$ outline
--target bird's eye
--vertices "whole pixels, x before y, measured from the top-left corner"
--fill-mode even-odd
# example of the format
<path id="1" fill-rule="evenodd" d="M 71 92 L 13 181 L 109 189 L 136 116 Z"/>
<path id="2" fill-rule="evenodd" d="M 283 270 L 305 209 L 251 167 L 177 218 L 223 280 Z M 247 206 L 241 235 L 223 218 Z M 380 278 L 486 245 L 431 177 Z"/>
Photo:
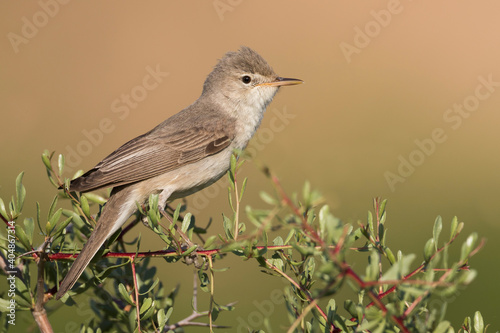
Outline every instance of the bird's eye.
<path id="1" fill-rule="evenodd" d="M 248 84 L 251 82 L 251 77 L 247 75 L 246 75 L 241 78 L 243 83 Z"/>

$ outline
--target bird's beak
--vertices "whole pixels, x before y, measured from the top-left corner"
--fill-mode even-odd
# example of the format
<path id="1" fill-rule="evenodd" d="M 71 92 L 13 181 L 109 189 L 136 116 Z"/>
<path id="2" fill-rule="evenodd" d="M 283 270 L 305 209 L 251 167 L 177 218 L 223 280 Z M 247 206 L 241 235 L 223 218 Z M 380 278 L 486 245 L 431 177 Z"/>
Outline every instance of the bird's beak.
<path id="1" fill-rule="evenodd" d="M 274 81 L 270 82 L 263 83 L 256 85 L 259 86 L 272 86 L 276 87 L 283 86 L 291 85 L 295 85 L 303 83 L 303 81 L 299 79 L 277 77 Z"/>

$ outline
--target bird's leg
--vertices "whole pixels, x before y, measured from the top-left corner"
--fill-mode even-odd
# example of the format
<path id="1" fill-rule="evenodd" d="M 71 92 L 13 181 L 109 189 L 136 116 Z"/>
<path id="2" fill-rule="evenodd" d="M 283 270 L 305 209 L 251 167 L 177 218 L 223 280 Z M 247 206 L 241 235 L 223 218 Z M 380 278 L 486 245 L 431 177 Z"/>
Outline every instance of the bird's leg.
<path id="1" fill-rule="evenodd" d="M 159 210 L 160 214 L 166 218 L 174 227 L 189 248 L 193 246 L 194 245 L 185 233 L 184 234 L 181 230 L 172 219 L 167 213 L 165 209 L 167 205 L 167 201 L 170 196 L 172 192 L 172 191 L 167 190 L 165 189 L 160 193 L 158 203 L 159 201 Z"/>
<path id="2" fill-rule="evenodd" d="M 159 194 L 159 210 L 160 214 L 166 218 L 174 227 L 184 241 L 180 248 L 184 251 L 196 245 L 189 238 L 177 225 L 167 213 L 165 210 L 167 203 L 168 198 L 172 193 L 168 191 L 164 190 Z M 183 258 L 187 264 L 194 264 L 196 268 L 199 268 L 203 265 L 199 263 L 198 256 L 195 249 L 191 254 Z M 197 249 L 202 250 L 202 249 L 199 245 Z"/>
<path id="3" fill-rule="evenodd" d="M 147 227 L 150 228 L 148 221 L 148 217 L 147 214 L 140 217 L 140 213 L 138 211 L 138 219 L 140 219 L 143 224 Z M 145 212 L 147 212 L 147 208 L 145 204 L 142 204 L 142 210 Z"/>

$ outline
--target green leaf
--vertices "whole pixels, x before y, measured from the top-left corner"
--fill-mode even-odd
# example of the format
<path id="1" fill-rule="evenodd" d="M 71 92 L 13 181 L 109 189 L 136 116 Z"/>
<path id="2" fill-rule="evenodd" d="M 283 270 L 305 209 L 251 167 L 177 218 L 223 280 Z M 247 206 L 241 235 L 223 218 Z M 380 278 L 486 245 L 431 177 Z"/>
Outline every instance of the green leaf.
<path id="1" fill-rule="evenodd" d="M 209 292 L 209 286 L 208 288 L 210 281 L 208 275 L 202 270 L 198 270 L 198 275 L 200 283 L 200 288 L 205 292 Z"/>
<path id="2" fill-rule="evenodd" d="M 480 312 L 478 311 L 476 311 L 474 315 L 474 329 L 476 333 L 483 333 L 484 331 L 484 323 L 483 318 Z"/>
<path id="3" fill-rule="evenodd" d="M 0 298 L 0 312 L 5 313 L 9 313 L 9 311 L 10 301 L 6 299 Z"/>
<path id="4" fill-rule="evenodd" d="M 393 265 L 396 261 L 395 257 L 393 253 L 389 248 L 385 248 L 384 251 L 391 265 Z"/>
<path id="5" fill-rule="evenodd" d="M 153 304 L 141 317 L 142 320 L 145 320 L 151 317 L 152 317 L 156 310 L 155 307 L 155 302 L 153 302 Z"/>
<path id="6" fill-rule="evenodd" d="M 51 184 L 56 188 L 59 188 L 59 186 L 56 181 L 50 174 L 47 170 L 48 175 L 47 175 Z"/>
<path id="7" fill-rule="evenodd" d="M 273 241 L 273 245 L 277 246 L 281 246 L 285 244 L 284 243 L 283 240 L 281 236 L 277 236 Z"/>
<path id="8" fill-rule="evenodd" d="M 327 305 L 327 308 L 326 308 L 328 316 L 328 320 L 331 322 L 333 322 L 336 311 L 336 304 L 335 299 L 330 299 Z"/>
<path id="9" fill-rule="evenodd" d="M 386 320 L 382 320 L 379 324 L 377 328 L 373 330 L 371 330 L 371 333 L 385 333 L 386 331 Z"/>
<path id="10" fill-rule="evenodd" d="M 241 235 L 239 234 L 244 234 L 246 230 L 246 224 L 241 222 L 239 224 L 239 229 L 238 234 Z"/>
<path id="11" fill-rule="evenodd" d="M 145 298 L 140 308 L 140 314 L 142 314 L 152 306 L 153 302 L 154 301 L 150 298 Z"/>
<path id="12" fill-rule="evenodd" d="M 61 208 L 59 208 L 53 215 L 49 220 L 50 223 L 52 227 L 51 228 L 51 229 L 56 225 L 60 218 L 62 214 L 63 209 Z M 51 231 L 47 230 L 47 233 L 50 234 L 50 232 Z"/>
<path id="13" fill-rule="evenodd" d="M 33 218 L 26 218 L 24 221 L 24 223 L 26 235 L 30 244 L 34 243 L 33 242 L 34 228 L 34 222 Z"/>
<path id="14" fill-rule="evenodd" d="M 214 322 L 218 317 L 219 313 L 219 308 L 218 310 L 217 306 L 215 306 L 212 308 L 211 317 Z"/>
<path id="15" fill-rule="evenodd" d="M 155 278 L 155 279 L 153 283 L 145 292 L 139 293 L 141 295 L 145 295 L 152 291 L 156 286 L 159 282 L 159 278 Z"/>
<path id="16" fill-rule="evenodd" d="M 125 286 L 121 283 L 118 285 L 118 289 L 120 294 L 124 300 L 128 303 L 133 306 L 135 306 L 135 304 L 130 295 L 127 291 Z"/>
<path id="17" fill-rule="evenodd" d="M 184 257 L 190 254 L 198 248 L 198 246 L 196 245 L 191 246 L 189 249 L 188 249 L 182 253 L 183 258 Z"/>
<path id="18" fill-rule="evenodd" d="M 315 268 L 316 267 L 314 257 L 310 257 L 308 258 L 307 258 L 304 264 L 304 273 L 306 277 L 310 280 L 312 280 L 314 274 Z M 282 269 L 281 266 L 280 269 Z"/>
<path id="19" fill-rule="evenodd" d="M 179 203 L 176 208 L 173 215 L 173 220 L 172 218 L 173 223 L 176 223 L 178 219 L 180 214 L 180 210 L 182 206 L 182 205 L 183 204 Z"/>
<path id="20" fill-rule="evenodd" d="M 10 217 L 8 216 L 4 202 L 0 197 L 0 213 L 3 217 L 5 220 L 10 221 Z"/>
<path id="21" fill-rule="evenodd" d="M 186 215 L 184 217 L 181 227 L 181 229 L 183 233 L 187 233 L 188 230 L 191 224 L 191 213 L 186 213 Z"/>
<path id="22" fill-rule="evenodd" d="M 17 227 L 16 228 L 16 236 L 20 242 L 25 248 L 27 250 L 31 250 L 32 248 L 32 244 L 29 240 L 23 228 Z"/>
<path id="23" fill-rule="evenodd" d="M 467 332 L 470 332 L 471 319 L 470 317 L 466 317 L 464 320 L 464 321 L 463 325 Z"/>
<path id="24" fill-rule="evenodd" d="M 246 177 L 245 177 L 242 183 L 241 191 L 240 192 L 239 201 L 241 201 L 243 197 L 244 191 L 245 193 L 248 178 Z"/>
<path id="25" fill-rule="evenodd" d="M 80 202 L 82 210 L 86 217 L 89 218 L 91 217 L 89 204 L 87 199 L 86 197 L 82 195 L 80 198 Z"/>
<path id="26" fill-rule="evenodd" d="M 379 263 L 378 258 L 378 253 L 374 250 L 372 250 L 368 258 L 368 264 L 366 268 L 366 280 L 371 281 L 375 281 L 378 279 L 379 273 L 379 269 L 378 267 Z"/>
<path id="27" fill-rule="evenodd" d="M 49 210 L 47 219 L 50 220 L 52 217 L 55 211 L 57 204 L 58 200 L 58 196 L 56 195 L 53 200 L 49 208 Z"/>
<path id="28" fill-rule="evenodd" d="M 462 246 L 460 260 L 461 262 L 465 262 L 472 251 L 474 250 L 475 244 L 477 240 L 477 233 L 472 233 L 466 240 L 463 244 Z"/>
<path id="29" fill-rule="evenodd" d="M 263 201 L 270 205 L 277 205 L 277 200 L 267 193 L 268 192 L 261 191 L 259 194 L 259 195 Z"/>
<path id="30" fill-rule="evenodd" d="M 51 156 L 49 156 L 49 153 L 46 149 L 42 155 L 42 160 L 47 169 L 48 170 L 52 170 L 52 166 L 50 160 Z"/>
<path id="31" fill-rule="evenodd" d="M 448 321 L 443 321 L 439 323 L 432 333 L 446 333 L 448 330 L 450 326 L 450 322 Z"/>
<path id="32" fill-rule="evenodd" d="M 67 217 L 72 217 L 72 218 L 73 223 L 78 227 L 76 228 L 80 229 L 86 226 L 86 223 L 81 219 L 80 215 L 75 212 L 71 210 L 63 209 L 63 215 L 65 215 Z"/>
<path id="33" fill-rule="evenodd" d="M 43 234 L 43 231 L 41 225 L 41 213 L 40 206 L 39 202 L 36 202 L 36 214 L 37 224 L 39 229 Z"/>
<path id="34" fill-rule="evenodd" d="M 303 189 L 303 193 L 302 193 L 304 200 L 307 206 L 310 202 L 310 185 L 309 181 L 306 181 L 304 184 Z"/>
<path id="35" fill-rule="evenodd" d="M 374 235 L 374 228 L 373 219 L 373 215 L 371 211 L 368 211 L 368 224 L 369 230 L 371 235 Z"/>
<path id="36" fill-rule="evenodd" d="M 105 198 L 99 195 L 92 193 L 86 193 L 82 195 L 84 196 L 89 200 L 95 203 L 102 205 L 104 205 L 107 201 Z"/>
<path id="37" fill-rule="evenodd" d="M 230 165 L 230 169 L 228 172 L 228 176 L 231 187 L 231 189 L 234 189 L 235 180 L 236 164 L 236 158 L 234 154 L 232 156 L 231 154 Z"/>
<path id="38" fill-rule="evenodd" d="M 435 242 L 433 238 L 432 238 L 428 240 L 424 247 L 424 259 L 427 263 L 429 261 L 435 252 Z"/>
<path id="39" fill-rule="evenodd" d="M 84 171 L 80 169 L 81 170 L 77 170 L 71 179 L 72 179 L 72 180 L 77 178 L 84 174 Z"/>
<path id="40" fill-rule="evenodd" d="M 410 271 L 410 267 L 416 256 L 413 253 L 408 255 L 404 256 L 399 260 L 392 265 L 383 275 L 380 279 L 380 281 L 384 281 L 397 280 L 404 276 Z"/>
<path id="41" fill-rule="evenodd" d="M 320 235 L 325 235 L 327 229 L 327 225 L 326 225 L 329 220 L 328 218 L 329 212 L 329 207 L 326 205 L 320 208 L 319 215 Z"/>
<path id="42" fill-rule="evenodd" d="M 387 233 L 385 229 L 385 225 L 381 223 L 380 222 L 379 229 L 379 234 L 380 242 L 382 246 L 385 246 L 385 241 Z"/>
<path id="43" fill-rule="evenodd" d="M 59 171 L 58 172 L 59 176 L 63 176 L 62 175 L 64 169 L 65 161 L 64 155 L 60 154 L 59 153 L 58 160 L 58 167 Z"/>
<path id="44" fill-rule="evenodd" d="M 231 268 L 227 267 L 222 267 L 224 268 L 212 268 L 212 271 L 215 272 L 224 272 L 229 270 Z"/>
<path id="45" fill-rule="evenodd" d="M 212 247 L 212 244 L 213 246 L 217 238 L 217 236 L 215 235 L 213 235 L 208 238 L 203 246 L 203 249 L 208 250 L 215 248 L 216 247 Z"/>
<path id="46" fill-rule="evenodd" d="M 129 258 L 127 261 L 126 259 L 123 263 L 111 266 L 109 266 L 103 271 L 98 274 L 95 275 L 95 278 L 101 282 L 114 270 L 120 267 L 130 264 L 131 260 Z"/>
<path id="47" fill-rule="evenodd" d="M 234 173 L 236 170 L 236 158 L 235 154 L 232 154 L 230 160 L 230 170 Z"/>
<path id="48" fill-rule="evenodd" d="M 164 331 L 163 330 L 162 328 L 165 326 L 173 311 L 173 307 L 170 307 L 165 314 L 164 309 L 160 309 L 158 312 L 158 322 L 160 329 L 160 331 Z M 160 313 L 160 312 L 162 312 L 161 316 Z"/>
<path id="49" fill-rule="evenodd" d="M 56 236 L 60 234 L 67 226 L 72 220 L 74 218 L 70 217 L 59 224 L 56 230 L 53 235 Z"/>
<path id="50" fill-rule="evenodd" d="M 227 239 L 234 239 L 234 237 L 232 231 L 232 229 L 233 221 L 223 214 L 223 226 L 226 236 Z"/>
<path id="51" fill-rule="evenodd" d="M 235 212 L 236 212 L 236 210 L 233 204 L 232 195 L 232 189 L 229 185 L 228 190 L 228 198 L 229 204 L 231 208 L 232 211 Z"/>
<path id="52" fill-rule="evenodd" d="M 380 204 L 378 213 L 379 213 L 380 222 L 382 225 L 385 221 L 386 217 L 386 212 L 385 210 L 387 202 L 387 199 L 384 199 Z"/>
<path id="53" fill-rule="evenodd" d="M 358 314 L 357 312 L 356 305 L 352 300 L 348 299 L 344 301 L 344 309 L 353 317 L 357 318 Z"/>
<path id="54" fill-rule="evenodd" d="M 161 332 L 163 332 L 163 329 L 162 329 L 165 325 L 167 321 L 164 309 L 162 308 L 158 310 L 157 315 L 157 321 L 160 333 Z"/>
<path id="55" fill-rule="evenodd" d="M 463 284 L 466 285 L 470 284 L 475 278 L 477 275 L 477 271 L 475 270 L 472 270 L 468 271 L 464 271 L 463 273 L 463 277 L 461 277 L 458 281 L 458 282 Z"/>
<path id="56" fill-rule="evenodd" d="M 292 238 L 295 234 L 295 229 L 291 229 L 288 234 L 284 242 L 284 245 L 287 245 Z"/>
<path id="57" fill-rule="evenodd" d="M 22 181 L 24 175 L 24 171 L 20 173 L 16 179 L 16 213 L 20 213 L 22 210 L 26 193 L 25 187 L 23 186 Z"/>
<path id="58" fill-rule="evenodd" d="M 47 235 L 51 235 L 50 234 L 54 226 L 50 221 L 47 221 L 45 228 L 45 232 Z"/>
<path id="59" fill-rule="evenodd" d="M 461 233 L 462 230 L 464 226 L 464 223 L 462 222 L 460 222 L 457 227 L 456 232 L 457 234 Z"/>
<path id="60" fill-rule="evenodd" d="M 454 216 L 451 223 L 450 241 L 455 237 L 457 230 L 458 224 L 458 220 L 456 216 Z"/>
<path id="61" fill-rule="evenodd" d="M 135 258 L 137 258 L 137 255 L 139 251 L 140 247 L 142 234 L 140 232 L 139 235 L 136 239 L 137 239 L 136 247 Z M 116 239 L 111 240 L 114 242 Z M 135 243 L 135 240 L 134 241 Z"/>
<path id="62" fill-rule="evenodd" d="M 439 236 L 441 232 L 442 228 L 442 220 L 441 216 L 437 216 L 437 217 L 434 224 L 433 232 L 433 236 L 435 248 L 436 252 L 439 241 Z"/>

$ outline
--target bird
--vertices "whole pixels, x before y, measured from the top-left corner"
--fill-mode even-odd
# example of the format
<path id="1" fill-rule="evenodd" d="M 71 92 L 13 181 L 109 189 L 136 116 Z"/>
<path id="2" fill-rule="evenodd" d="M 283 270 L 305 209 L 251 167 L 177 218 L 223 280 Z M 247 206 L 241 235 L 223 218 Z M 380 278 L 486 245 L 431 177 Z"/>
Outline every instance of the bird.
<path id="1" fill-rule="evenodd" d="M 279 77 L 264 58 L 251 48 L 242 45 L 239 50 L 227 52 L 217 63 L 204 82 L 201 95 L 195 102 L 176 114 L 170 117 L 148 132 L 128 141 L 87 172 L 70 182 L 69 191 L 84 192 L 113 187 L 111 193 L 91 234 L 61 283 L 56 294 L 57 301 L 72 288 L 96 253 L 109 237 L 117 231 L 129 218 L 136 211 L 137 205 L 145 203 L 151 194 L 159 194 L 159 209 L 164 211 L 167 202 L 190 195 L 212 184 L 222 177 L 230 169 L 230 160 L 233 152 L 243 150 L 258 128 L 268 105 L 282 86 L 295 85 L 304 82 L 299 79 Z"/>

